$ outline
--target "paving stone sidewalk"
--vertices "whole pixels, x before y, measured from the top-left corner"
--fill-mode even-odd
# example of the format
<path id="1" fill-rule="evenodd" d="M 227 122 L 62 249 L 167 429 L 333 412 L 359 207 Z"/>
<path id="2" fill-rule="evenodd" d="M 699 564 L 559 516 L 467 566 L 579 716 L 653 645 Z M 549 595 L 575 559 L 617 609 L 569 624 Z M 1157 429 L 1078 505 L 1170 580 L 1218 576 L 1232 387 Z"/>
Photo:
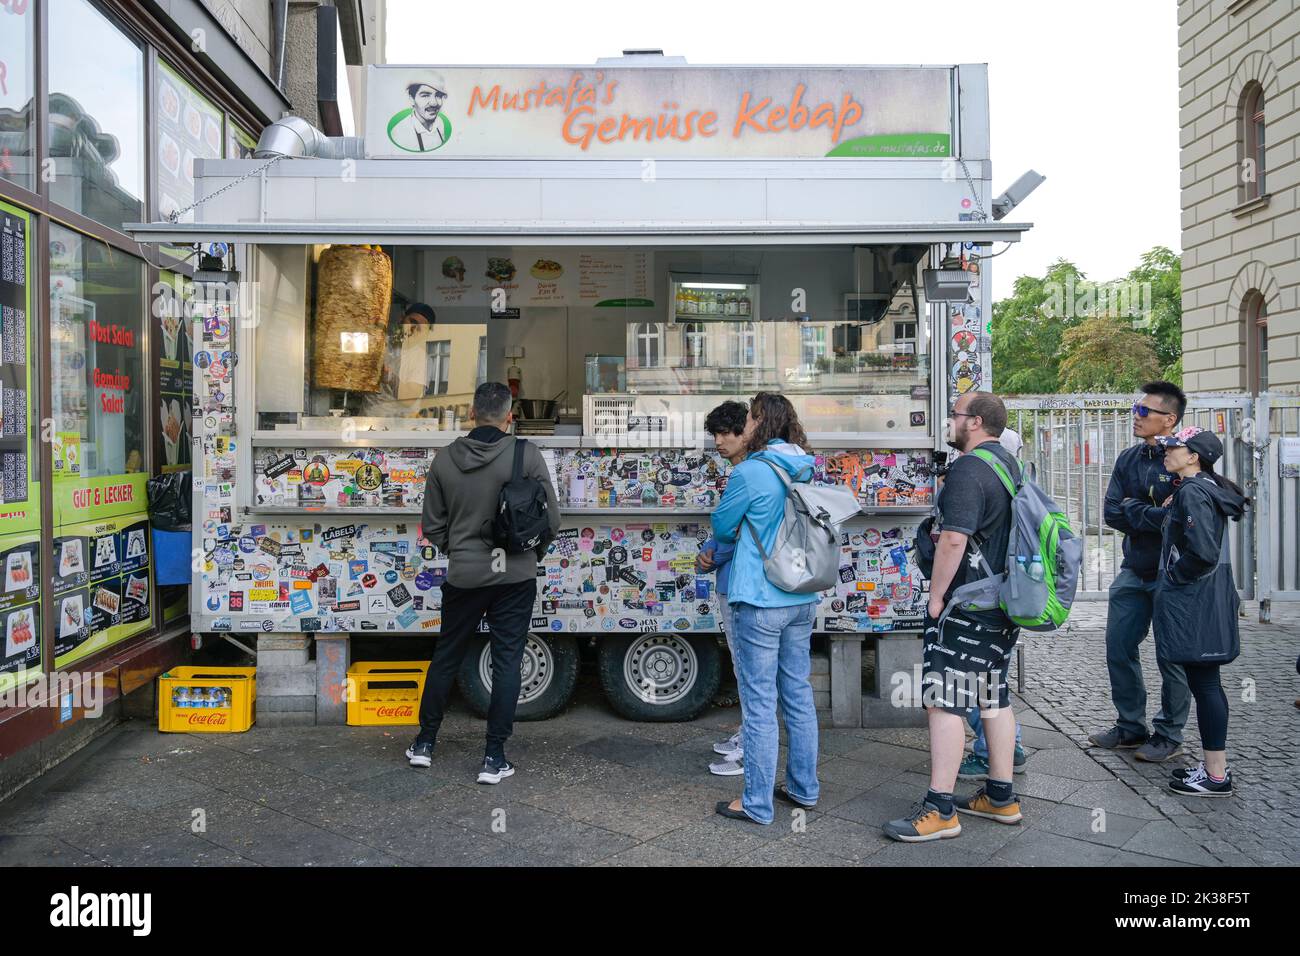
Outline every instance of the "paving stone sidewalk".
<path id="1" fill-rule="evenodd" d="M 518 724 L 508 752 L 521 770 L 495 788 L 474 783 L 484 725 L 460 708 L 448 715 L 431 770 L 411 770 L 402 755 L 411 731 L 339 727 L 255 729 L 241 735 L 163 735 L 147 722 L 127 721 L 0 805 L 0 865 L 836 865 L 1191 866 L 1295 864 L 1300 861 L 1297 678 L 1300 614 L 1283 606 L 1270 626 L 1243 619 L 1243 655 L 1224 672 L 1232 710 L 1228 751 L 1241 793 L 1230 801 L 1179 799 L 1163 787 L 1171 765 L 1140 765 L 1128 755 L 1087 749 L 1086 734 L 1112 720 L 1104 647 L 1105 604 L 1077 608 L 1066 633 L 1025 637 L 1025 695 L 1015 701 L 1030 759 L 1028 772 L 1015 778 L 1026 819 L 1017 827 L 969 818 L 960 838 L 927 845 L 900 845 L 881 836 L 880 823 L 903 814 L 927 787 L 928 757 L 924 730 L 822 730 L 820 772 L 823 789 L 819 808 L 800 819 L 782 809 L 770 828 L 722 819 L 713 813 L 714 802 L 739 795 L 744 780 L 707 774 L 712 744 L 734 729 L 736 708 L 714 708 L 690 724 L 635 724 L 613 715 L 592 678 L 584 674 L 573 707 L 552 721 Z M 1153 648 L 1143 645 L 1152 712 L 1159 699 Z M 1194 714 L 1186 732 L 1190 751 L 1198 751 Z"/>
<path id="2" fill-rule="evenodd" d="M 1231 799 L 1213 800 L 1179 797 L 1165 788 L 1172 767 L 1191 765 L 1201 756 L 1194 704 L 1184 736 L 1185 754 L 1160 765 L 1135 761 L 1131 751 L 1106 751 L 1088 747 L 1087 734 L 1111 726 L 1115 720 L 1105 659 L 1105 601 L 1077 605 L 1063 633 L 1025 635 L 1025 701 L 1159 816 L 1155 824 L 1145 828 L 1125 849 L 1149 853 L 1157 841 L 1165 854 L 1190 863 L 1213 865 L 1300 865 L 1300 711 L 1294 704 L 1300 696 L 1300 677 L 1296 672 L 1296 657 L 1300 650 L 1300 607 L 1274 604 L 1271 624 L 1258 624 L 1258 604 L 1247 601 L 1241 622 L 1242 654 L 1236 661 L 1223 669 L 1222 679 L 1229 704 L 1228 758 L 1238 793 Z M 1140 649 L 1148 695 L 1148 721 L 1158 711 L 1160 680 L 1150 636 Z"/>
<path id="3" fill-rule="evenodd" d="M 462 866 L 569 865 L 1073 865 L 1213 865 L 1219 861 L 1214 840 L 1201 838 L 1178 815 L 1084 752 L 1048 718 L 1017 701 L 1030 758 L 1028 772 L 1016 778 L 1026 820 L 1018 827 L 969 818 L 959 838 L 926 845 L 900 845 L 881 836 L 881 823 L 903 814 L 928 786 L 926 738 L 923 730 L 823 730 L 821 737 L 822 801 L 801 823 L 785 810 L 770 828 L 717 817 L 713 803 L 739 795 L 743 778 L 715 778 L 706 772 L 712 743 L 732 731 L 737 710 L 716 708 L 689 724 L 634 724 L 612 714 L 593 681 L 584 676 L 574 706 L 553 721 L 518 725 L 508 753 L 521 770 L 495 788 L 475 784 L 483 724 L 461 710 L 448 717 L 431 770 L 411 770 L 402 755 L 411 731 L 337 727 L 258 729 L 239 735 L 162 735 L 145 722 L 126 722 L 0 805 L 0 865 L 449 865 Z M 1030 653 L 1031 688 L 1042 697 L 1051 685 L 1036 646 Z"/>

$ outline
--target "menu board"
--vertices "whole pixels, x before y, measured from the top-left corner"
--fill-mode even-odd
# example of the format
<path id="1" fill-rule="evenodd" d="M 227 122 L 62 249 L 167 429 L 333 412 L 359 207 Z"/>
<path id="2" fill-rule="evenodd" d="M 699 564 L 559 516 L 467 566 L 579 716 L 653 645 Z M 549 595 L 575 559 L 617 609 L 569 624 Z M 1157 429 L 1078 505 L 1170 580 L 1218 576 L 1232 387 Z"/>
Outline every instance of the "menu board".
<path id="1" fill-rule="evenodd" d="M 4 637 L 4 655 L 0 662 L 0 689 L 7 688 L 39 667 L 40 655 L 40 555 L 39 530 L 24 533 L 0 535 L 0 631 Z"/>
<path id="2" fill-rule="evenodd" d="M 175 274 L 163 270 L 160 274 L 160 282 L 166 294 L 157 298 L 155 331 L 161 339 L 161 352 L 159 360 L 160 427 L 156 441 L 155 458 L 162 473 L 191 470 L 191 448 L 193 353 L 190 337 L 191 323 L 189 319 L 189 290 L 185 279 Z"/>
<path id="3" fill-rule="evenodd" d="M 0 202 L 0 506 L 34 503 L 31 482 L 32 453 L 30 427 L 32 412 L 31 368 L 29 362 L 31 351 L 30 295 L 29 280 L 31 257 L 29 242 L 31 219 L 28 213 Z M 35 509 L 12 509 L 4 507 L 5 530 L 15 530 L 14 521 L 29 519 Z"/>
<path id="4" fill-rule="evenodd" d="M 51 557 L 52 609 L 58 614 L 55 624 L 55 662 L 57 667 L 79 660 L 98 650 L 150 627 L 152 583 L 150 569 L 151 538 L 147 516 L 137 515 L 113 520 L 64 525 L 56 528 Z"/>
<path id="5" fill-rule="evenodd" d="M 642 251 L 596 250 L 579 254 L 579 304 L 600 307 L 650 307 L 654 305 L 651 288 L 653 267 L 651 253 Z"/>
<path id="6" fill-rule="evenodd" d="M 435 251 L 429 254 L 426 279 L 430 303 L 434 308 L 456 306 L 515 308 L 534 306 L 559 307 L 652 307 L 653 254 L 645 251 L 581 251 L 570 248 L 544 249 L 506 249 L 489 250 Z"/>
<path id="7" fill-rule="evenodd" d="M 165 217 L 192 204 L 196 196 L 194 161 L 199 158 L 212 159 L 221 158 L 223 150 L 223 114 L 166 65 L 160 62 L 157 74 L 157 163 L 160 213 Z M 180 221 L 193 221 L 193 211 L 182 216 Z"/>

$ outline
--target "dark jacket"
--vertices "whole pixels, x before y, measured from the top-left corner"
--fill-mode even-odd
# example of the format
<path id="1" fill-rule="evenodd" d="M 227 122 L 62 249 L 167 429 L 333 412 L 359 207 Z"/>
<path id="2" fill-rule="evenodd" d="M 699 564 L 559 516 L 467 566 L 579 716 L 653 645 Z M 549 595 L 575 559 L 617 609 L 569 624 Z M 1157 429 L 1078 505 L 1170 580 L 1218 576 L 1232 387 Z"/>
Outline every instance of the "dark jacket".
<path id="1" fill-rule="evenodd" d="M 1164 525 L 1159 578 L 1155 595 L 1153 625 L 1158 654 L 1172 664 L 1225 664 L 1235 659 L 1239 652 L 1238 612 L 1240 603 L 1226 546 L 1229 519 L 1237 519 L 1243 514 L 1246 499 L 1202 473 L 1179 483 Z"/>
<path id="2" fill-rule="evenodd" d="M 421 525 L 424 537 L 449 557 L 447 580 L 457 588 L 519 583 L 536 577 L 538 561 L 533 553 L 504 555 L 505 571 L 494 570 L 491 527 L 500 489 L 511 476 L 516 439 L 492 427 L 480 426 L 436 454 L 428 472 Z M 559 531 L 561 515 L 548 469 L 538 447 L 530 441 L 523 459 L 523 474 L 541 481 L 546 493 L 551 533 Z"/>
<path id="3" fill-rule="evenodd" d="M 1163 466 L 1164 453 L 1161 447 L 1144 443 L 1123 450 L 1117 458 L 1107 491 L 1104 504 L 1104 520 L 1107 525 L 1124 534 L 1122 567 L 1131 571 L 1146 581 L 1154 580 L 1157 572 L 1161 545 L 1161 530 L 1165 516 L 1164 501 L 1173 491 L 1173 477 Z"/>

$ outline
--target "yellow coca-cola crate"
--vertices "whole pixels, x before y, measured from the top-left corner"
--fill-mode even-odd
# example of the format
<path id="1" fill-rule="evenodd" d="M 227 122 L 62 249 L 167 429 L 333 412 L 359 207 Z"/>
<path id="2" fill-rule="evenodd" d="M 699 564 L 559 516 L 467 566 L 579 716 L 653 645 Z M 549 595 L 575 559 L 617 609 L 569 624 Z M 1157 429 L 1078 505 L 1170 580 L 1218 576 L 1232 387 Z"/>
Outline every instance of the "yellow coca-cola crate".
<path id="1" fill-rule="evenodd" d="M 396 662 L 357 662 L 350 667 L 347 678 L 347 724 L 354 726 L 414 725 L 419 723 L 418 715 L 419 705 L 429 665 L 427 661 L 400 661 Z"/>
<path id="2" fill-rule="evenodd" d="M 159 677 L 159 730 L 163 732 L 182 732 L 227 733 L 247 731 L 254 721 L 256 693 L 256 667 L 184 666 L 175 668 Z"/>

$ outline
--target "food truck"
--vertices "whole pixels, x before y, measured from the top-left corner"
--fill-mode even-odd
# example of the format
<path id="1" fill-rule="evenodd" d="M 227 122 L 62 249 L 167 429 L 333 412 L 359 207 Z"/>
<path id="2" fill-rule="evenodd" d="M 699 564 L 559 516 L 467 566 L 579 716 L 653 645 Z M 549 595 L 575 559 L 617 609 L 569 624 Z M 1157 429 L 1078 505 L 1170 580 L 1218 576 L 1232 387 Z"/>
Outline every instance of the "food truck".
<path id="1" fill-rule="evenodd" d="M 420 536 L 420 512 L 430 461 L 467 429 L 474 388 L 485 380 L 507 381 L 517 398 L 514 431 L 542 448 L 563 512 L 563 530 L 538 564 L 539 592 L 523 666 L 520 718 L 549 716 L 563 707 L 574 686 L 580 642 L 594 644 L 611 706 L 633 720 L 689 719 L 710 703 L 725 659 L 713 575 L 697 573 L 695 558 L 729 474 L 702 423 L 717 404 L 775 390 L 794 403 L 816 457 L 815 481 L 849 486 L 862 508 L 843 528 L 840 582 L 822 595 L 813 632 L 856 652 L 832 656 L 851 725 L 862 641 L 918 632 L 927 594 L 909 548 L 916 524 L 931 509 L 946 414 L 957 393 L 990 387 L 988 256 L 1029 227 L 992 216 L 987 66 L 698 66 L 652 54 L 631 54 L 585 66 L 381 66 L 368 68 L 364 138 L 328 140 L 300 120 L 284 120 L 264 132 L 256 159 L 201 161 L 198 207 L 175 220 L 137 225 L 140 240 L 201 245 L 209 267 L 183 289 L 194 357 L 193 409 L 167 433 L 193 443 L 195 568 L 190 607 L 195 632 L 312 633 L 318 643 L 364 633 L 436 635 L 447 559 Z M 469 700 L 485 699 L 490 674 L 485 642 L 460 675 Z"/>

